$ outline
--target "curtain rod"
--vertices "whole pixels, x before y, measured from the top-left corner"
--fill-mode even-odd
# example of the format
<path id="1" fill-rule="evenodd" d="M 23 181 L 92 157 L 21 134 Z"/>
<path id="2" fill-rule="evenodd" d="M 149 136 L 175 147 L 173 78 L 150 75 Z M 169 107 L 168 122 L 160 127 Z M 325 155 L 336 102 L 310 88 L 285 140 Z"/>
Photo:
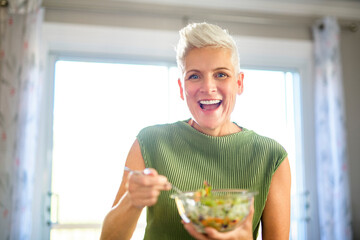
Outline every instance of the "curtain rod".
<path id="1" fill-rule="evenodd" d="M 342 30 L 343 29 L 347 30 L 353 33 L 355 33 L 359 31 L 359 23 L 355 22 L 350 22 L 352 23 L 344 24 L 339 23 L 339 24 Z"/>
<path id="2" fill-rule="evenodd" d="M 355 33 L 359 31 L 359 22 L 350 22 L 344 23 L 339 20 L 338 19 L 338 24 L 341 30 L 347 30 L 353 33 Z M 323 22 L 319 22 L 318 26 L 317 26 L 321 31 L 324 30 L 325 26 Z"/>
<path id="3" fill-rule="evenodd" d="M 0 7 L 8 7 L 9 3 L 7 0 L 1 0 L 0 3 Z"/>
<path id="4" fill-rule="evenodd" d="M 340 28 L 342 29 L 340 30 L 345 30 L 349 31 L 353 33 L 355 33 L 359 31 L 359 23 L 353 22 L 345 24 L 341 24 L 340 22 L 338 23 Z M 317 26 L 320 30 L 324 30 L 325 26 L 323 23 L 321 23 Z"/>
<path id="5" fill-rule="evenodd" d="M 22 0 L 22 2 L 14 3 L 14 6 L 12 6 L 8 0 L 0 0 L 0 9 L 8 9 L 9 13 L 14 14 L 12 13 L 19 14 L 24 14 L 32 12 L 37 11 L 41 8 L 41 4 L 42 0 L 36 0 L 32 1 L 26 0 Z"/>
<path id="6" fill-rule="evenodd" d="M 226 22 L 251 24 L 266 25 L 272 25 L 292 27 L 304 27 L 308 28 L 312 26 L 315 22 L 320 20 L 323 17 L 317 17 L 305 18 L 303 17 L 279 18 L 271 16 L 265 17 L 267 16 L 248 16 L 220 15 L 212 14 L 208 16 L 199 14 L 196 17 L 189 15 L 183 17 L 183 24 L 186 25 L 192 21 L 197 21 L 202 18 L 204 18 L 215 21 L 221 21 Z M 352 20 L 347 20 L 339 18 L 336 18 L 339 26 L 343 31 L 349 31 L 353 33 L 359 32 L 360 27 L 360 21 Z"/>

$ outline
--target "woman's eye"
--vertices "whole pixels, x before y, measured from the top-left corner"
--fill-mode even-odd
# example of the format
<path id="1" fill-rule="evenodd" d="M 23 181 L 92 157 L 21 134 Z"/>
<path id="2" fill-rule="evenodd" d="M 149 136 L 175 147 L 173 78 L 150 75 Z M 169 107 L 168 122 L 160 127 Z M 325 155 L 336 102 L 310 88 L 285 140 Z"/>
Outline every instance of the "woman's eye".
<path id="1" fill-rule="evenodd" d="M 229 75 L 222 73 L 217 73 L 216 76 L 218 78 L 225 78 Z"/>
<path id="2" fill-rule="evenodd" d="M 196 79 L 194 80 L 199 79 L 199 76 L 195 74 L 193 74 L 189 76 L 188 79 Z"/>

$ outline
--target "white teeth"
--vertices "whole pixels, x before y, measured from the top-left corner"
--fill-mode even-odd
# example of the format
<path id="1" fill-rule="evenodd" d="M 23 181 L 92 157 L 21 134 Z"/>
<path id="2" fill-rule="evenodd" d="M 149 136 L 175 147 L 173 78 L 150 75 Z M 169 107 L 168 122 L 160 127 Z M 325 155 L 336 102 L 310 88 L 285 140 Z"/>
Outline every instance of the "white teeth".
<path id="1" fill-rule="evenodd" d="M 221 102 L 220 100 L 202 100 L 201 99 L 200 104 L 217 104 Z"/>

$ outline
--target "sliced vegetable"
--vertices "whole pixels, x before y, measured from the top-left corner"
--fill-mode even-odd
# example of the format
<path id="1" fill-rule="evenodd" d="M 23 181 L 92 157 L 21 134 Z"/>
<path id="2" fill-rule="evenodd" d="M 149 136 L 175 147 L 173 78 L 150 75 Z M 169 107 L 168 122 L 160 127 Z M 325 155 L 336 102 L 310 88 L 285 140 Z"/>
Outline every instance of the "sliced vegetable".
<path id="1" fill-rule="evenodd" d="M 202 232 L 205 227 L 212 227 L 219 231 L 229 231 L 246 217 L 248 213 L 249 207 L 249 197 L 244 197 L 239 194 L 232 195 L 225 193 L 221 195 L 216 195 L 220 192 L 212 193 L 212 188 L 208 182 L 204 180 L 204 188 L 197 190 L 194 195 L 195 205 L 187 205 L 186 213 L 191 222 L 200 227 Z"/>

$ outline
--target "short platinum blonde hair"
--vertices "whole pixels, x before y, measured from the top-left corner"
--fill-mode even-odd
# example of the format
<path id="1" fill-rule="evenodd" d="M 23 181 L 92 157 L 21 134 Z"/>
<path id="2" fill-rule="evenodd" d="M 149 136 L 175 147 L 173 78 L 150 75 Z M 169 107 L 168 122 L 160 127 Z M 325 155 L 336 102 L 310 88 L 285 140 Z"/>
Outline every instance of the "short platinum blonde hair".
<path id="1" fill-rule="evenodd" d="M 232 58 L 232 62 L 235 68 L 236 74 L 240 73 L 240 63 L 237 45 L 233 38 L 230 35 L 227 30 L 223 29 L 218 26 L 204 22 L 202 23 L 193 23 L 189 24 L 185 27 L 179 31 L 180 37 L 176 49 L 176 58 L 178 67 L 183 74 L 184 70 L 185 64 L 185 59 L 189 51 L 195 48 L 211 47 L 218 48 L 222 48 L 227 49 L 231 51 Z"/>

